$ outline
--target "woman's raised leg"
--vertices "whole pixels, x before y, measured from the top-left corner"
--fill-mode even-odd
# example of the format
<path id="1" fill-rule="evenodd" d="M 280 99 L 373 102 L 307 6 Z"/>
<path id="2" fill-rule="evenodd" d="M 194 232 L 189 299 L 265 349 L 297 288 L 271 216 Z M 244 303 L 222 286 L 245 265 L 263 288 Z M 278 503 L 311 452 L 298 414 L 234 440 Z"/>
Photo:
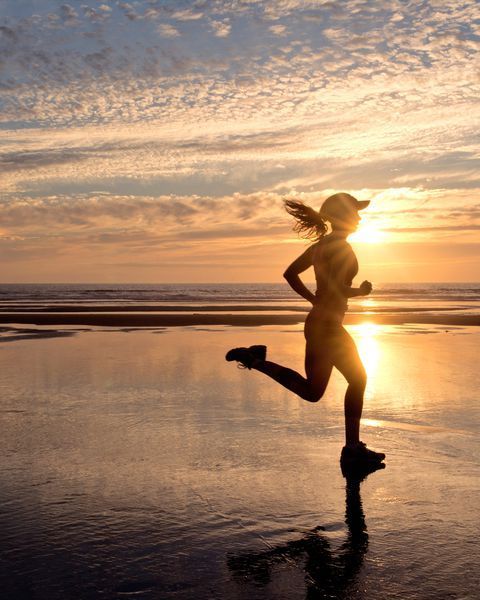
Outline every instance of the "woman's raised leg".
<path id="1" fill-rule="evenodd" d="M 306 378 L 299 373 L 289 368 L 267 360 L 254 360 L 251 364 L 251 368 L 261 372 L 265 374 L 302 398 L 310 402 L 316 402 L 323 396 L 332 372 L 333 364 L 326 354 L 320 350 L 318 345 L 307 339 L 305 361 Z"/>

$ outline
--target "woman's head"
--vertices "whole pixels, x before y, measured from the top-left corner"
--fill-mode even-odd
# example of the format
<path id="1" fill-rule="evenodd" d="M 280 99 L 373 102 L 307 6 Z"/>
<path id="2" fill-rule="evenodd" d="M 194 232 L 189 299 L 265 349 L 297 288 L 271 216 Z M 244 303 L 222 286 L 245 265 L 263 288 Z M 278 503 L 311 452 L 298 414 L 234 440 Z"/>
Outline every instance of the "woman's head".
<path id="1" fill-rule="evenodd" d="M 342 230 L 350 232 L 355 230 L 360 220 L 358 211 L 364 209 L 369 205 L 369 201 L 359 201 L 351 195 L 347 193 L 337 193 L 327 198 L 322 205 L 319 213 L 322 218 L 330 222 L 333 230 Z"/>
<path id="2" fill-rule="evenodd" d="M 367 207 L 370 201 L 359 201 L 348 193 L 336 193 L 325 200 L 318 212 L 299 201 L 295 200 L 289 200 L 285 201 L 285 205 L 287 212 L 295 218 L 294 230 L 298 233 L 309 239 L 318 239 L 326 234 L 327 228 L 326 221 L 330 222 L 333 231 L 341 231 L 349 233 L 355 231 L 360 220 L 358 211 Z"/>

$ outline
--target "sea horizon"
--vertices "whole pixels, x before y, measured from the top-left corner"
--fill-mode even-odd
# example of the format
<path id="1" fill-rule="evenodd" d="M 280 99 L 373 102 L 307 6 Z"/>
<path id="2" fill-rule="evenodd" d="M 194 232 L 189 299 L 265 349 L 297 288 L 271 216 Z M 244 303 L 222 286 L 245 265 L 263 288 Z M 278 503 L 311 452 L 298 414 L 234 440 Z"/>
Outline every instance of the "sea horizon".
<path id="1" fill-rule="evenodd" d="M 0 282 L 0 286 L 5 285 L 50 285 L 54 286 L 59 285 L 101 285 L 105 284 L 112 285 L 192 285 L 275 285 L 284 283 L 283 278 L 276 281 L 224 281 L 220 282 L 212 281 L 171 281 L 165 282 L 157 281 L 153 282 L 147 281 L 117 281 L 113 282 L 109 281 L 81 281 L 77 282 L 67 281 L 58 282 L 52 281 L 32 281 L 14 282 L 10 281 Z M 389 285 L 393 284 L 400 285 L 431 285 L 450 284 L 454 285 L 475 284 L 480 284 L 480 280 L 464 280 L 460 281 L 446 280 L 425 281 L 421 280 L 401 281 L 387 280 L 385 281 L 377 281 L 376 284 L 381 285 Z M 305 278 L 305 284 L 315 284 L 314 280 Z"/>

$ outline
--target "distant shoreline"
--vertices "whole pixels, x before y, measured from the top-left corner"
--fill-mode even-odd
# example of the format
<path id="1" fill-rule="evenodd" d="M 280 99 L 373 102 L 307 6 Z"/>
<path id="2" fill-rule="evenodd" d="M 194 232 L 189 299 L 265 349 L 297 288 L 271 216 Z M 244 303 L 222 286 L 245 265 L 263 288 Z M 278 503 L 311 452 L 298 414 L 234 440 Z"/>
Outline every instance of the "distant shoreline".
<path id="1" fill-rule="evenodd" d="M 0 315 L 5 313 L 12 314 L 28 314 L 65 313 L 73 314 L 78 313 L 122 313 L 126 314 L 147 312 L 164 313 L 189 313 L 206 312 L 210 313 L 225 312 L 229 313 L 248 312 L 260 312 L 275 313 L 282 312 L 307 314 L 311 308 L 307 304 L 303 306 L 295 305 L 257 305 L 251 304 L 222 304 L 194 305 L 190 304 L 180 305 L 131 305 L 127 304 L 119 305 L 70 305 L 34 306 L 30 305 L 26 307 L 17 305 L 0 307 Z M 382 307 L 375 306 L 375 308 L 367 307 L 363 309 L 357 307 L 347 314 L 407 313 L 442 312 L 464 310 L 464 307 L 453 308 L 449 307 L 429 307 L 425 308 L 413 307 Z"/>
<path id="2" fill-rule="evenodd" d="M 85 325 L 115 327 L 167 327 L 178 326 L 223 325 L 251 327 L 266 325 L 294 325 L 304 323 L 305 315 L 302 311 L 297 314 L 274 314 L 270 313 L 256 314 L 236 314 L 223 312 L 209 313 L 205 312 L 188 314 L 123 312 L 111 312 L 98 313 L 84 312 L 44 312 L 40 313 L 28 312 L 0 312 L 0 323 L 7 324 L 58 325 Z M 367 322 L 379 324 L 400 325 L 409 323 L 426 324 L 434 324 L 456 326 L 480 326 L 480 314 L 457 314 L 446 311 L 442 313 L 426 313 L 416 312 L 388 314 L 370 313 L 359 314 L 347 313 L 344 320 L 345 324 L 357 324 Z"/>

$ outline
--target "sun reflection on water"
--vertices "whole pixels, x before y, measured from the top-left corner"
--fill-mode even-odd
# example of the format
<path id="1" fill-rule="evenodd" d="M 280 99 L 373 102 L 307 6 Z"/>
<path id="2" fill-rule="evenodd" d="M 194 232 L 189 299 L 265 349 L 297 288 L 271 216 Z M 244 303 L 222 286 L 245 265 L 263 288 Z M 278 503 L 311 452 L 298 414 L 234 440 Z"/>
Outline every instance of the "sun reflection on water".
<path id="1" fill-rule="evenodd" d="M 382 329 L 381 325 L 370 322 L 364 322 L 351 327 L 352 332 L 355 339 L 360 356 L 367 372 L 368 377 L 371 378 L 375 376 L 378 366 L 380 354 L 380 344 L 378 339 L 378 335 Z"/>
<path id="2" fill-rule="evenodd" d="M 375 308 L 377 308 L 379 304 L 378 301 L 373 298 L 368 297 L 366 298 L 362 298 L 359 303 L 360 306 L 365 313 L 372 312 L 373 312 Z"/>

